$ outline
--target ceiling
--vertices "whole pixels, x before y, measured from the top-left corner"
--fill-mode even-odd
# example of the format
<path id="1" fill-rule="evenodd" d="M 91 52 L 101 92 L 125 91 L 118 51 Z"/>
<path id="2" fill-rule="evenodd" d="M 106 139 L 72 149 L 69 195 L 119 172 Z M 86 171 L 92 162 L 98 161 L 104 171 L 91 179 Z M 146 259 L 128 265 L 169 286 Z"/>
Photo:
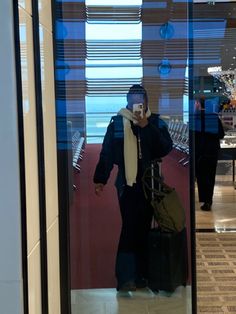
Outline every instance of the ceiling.
<path id="1" fill-rule="evenodd" d="M 222 69 L 226 70 L 230 68 L 236 68 L 236 58 L 234 59 L 232 58 L 236 56 L 236 2 L 215 2 L 215 4 L 211 4 L 203 3 L 193 5 L 193 17 L 195 20 L 206 21 L 214 26 L 214 22 L 219 22 L 217 30 L 211 27 L 209 31 L 206 27 L 205 34 L 205 38 L 199 39 L 195 39 L 195 46 L 196 50 L 195 54 L 195 58 L 200 58 L 199 54 L 197 51 L 201 53 L 202 51 L 205 55 L 207 51 L 213 57 L 209 58 L 210 66 L 215 66 L 215 60 L 219 59 L 218 65 L 222 65 Z M 201 67 L 204 69 L 204 66 Z M 212 63 L 210 60 L 212 59 Z"/>
<path id="2" fill-rule="evenodd" d="M 180 0 L 170 0 L 162 1 L 144 0 L 142 5 L 118 5 L 119 1 L 114 5 L 91 5 L 87 6 L 82 2 L 66 2 L 62 4 L 61 17 L 70 22 L 74 21 L 93 23 L 106 23 L 109 30 L 109 24 L 142 23 L 142 40 L 138 41 L 94 40 L 86 41 L 85 38 L 71 39 L 63 42 L 64 54 L 79 60 L 89 59 L 93 60 L 106 59 L 112 60 L 123 59 L 137 60 L 142 58 L 143 74 L 142 82 L 148 91 L 151 109 L 155 111 L 161 106 L 160 98 L 168 110 L 172 110 L 174 114 L 181 114 L 183 107 L 183 93 L 187 94 L 188 88 L 188 80 L 186 76 L 186 68 L 188 60 L 193 60 L 193 74 L 196 78 L 210 75 L 206 72 L 208 67 L 220 66 L 224 69 L 236 68 L 236 2 L 196 1 L 191 3 Z M 78 90 L 83 91 L 87 94 L 124 94 L 133 82 L 129 79 L 114 80 L 109 78 L 100 80 L 96 79 L 82 81 L 76 94 L 78 98 Z M 159 70 L 167 68 L 161 66 L 163 60 L 169 64 L 169 73 L 163 73 Z M 170 29 L 169 35 L 162 30 L 168 25 Z"/>
<path id="3" fill-rule="evenodd" d="M 187 58 L 192 59 L 193 68 L 194 82 L 203 77 L 209 76 L 206 68 L 221 65 L 223 70 L 236 69 L 236 2 L 221 2 L 217 1 L 213 2 L 199 1 L 189 5 L 183 2 L 176 2 L 168 0 L 165 9 L 145 9 L 145 1 L 142 18 L 144 25 L 154 25 L 158 26 L 164 23 L 169 22 L 176 28 L 176 32 L 171 39 L 161 40 L 153 40 L 150 42 L 143 40 L 143 47 L 144 69 L 145 67 L 145 60 L 159 60 L 166 56 L 172 65 L 173 75 L 169 74 L 168 77 L 159 76 L 151 77 L 144 75 L 144 84 L 152 87 L 150 89 L 154 105 L 165 92 L 170 99 L 180 98 L 182 94 L 187 92 L 188 86 L 188 80 L 184 77 Z M 155 47 L 150 54 L 150 46 Z M 183 29 L 188 29 L 184 34 Z M 206 86 L 200 86 L 204 89 Z M 181 25 L 181 29 L 177 28 Z M 179 102 L 176 102 L 177 107 Z"/>

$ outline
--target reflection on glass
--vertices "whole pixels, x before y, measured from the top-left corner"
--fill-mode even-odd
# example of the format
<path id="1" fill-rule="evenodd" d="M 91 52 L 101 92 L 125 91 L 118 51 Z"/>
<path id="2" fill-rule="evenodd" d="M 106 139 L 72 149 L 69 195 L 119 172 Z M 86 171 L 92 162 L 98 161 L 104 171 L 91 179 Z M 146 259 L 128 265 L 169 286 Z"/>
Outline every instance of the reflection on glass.
<path id="1" fill-rule="evenodd" d="M 235 118 L 235 87 L 233 81 L 236 66 L 235 61 L 235 48 L 236 44 L 235 35 L 236 27 L 231 22 L 231 18 L 234 11 L 235 3 L 228 1 L 212 1 L 208 2 L 194 1 L 193 10 L 193 39 L 194 53 L 193 76 L 193 101 L 190 108 L 192 116 L 190 126 L 193 133 L 193 140 L 196 145 L 194 153 L 195 161 L 195 174 L 196 178 L 195 193 L 196 223 L 198 231 L 196 235 L 199 249 L 202 249 L 204 244 L 205 252 L 212 250 L 205 260 L 208 266 L 205 278 L 208 287 L 208 291 L 212 289 L 212 298 L 218 299 L 217 293 L 224 284 L 225 299 L 230 300 L 233 294 L 229 289 L 236 289 L 230 284 L 231 279 L 224 277 L 224 283 L 213 279 L 215 284 L 210 283 L 210 274 L 215 272 L 213 264 L 216 251 L 222 254 L 221 266 L 216 272 L 227 273 L 231 256 L 223 254 L 222 247 L 227 250 L 226 240 L 230 242 L 230 252 L 235 247 L 234 243 L 236 239 L 235 232 L 235 189 L 234 166 L 232 161 L 235 157 L 234 139 L 236 132 L 236 125 L 232 122 Z M 199 250 L 197 254 L 197 269 L 198 297 L 203 301 L 199 306 L 199 312 L 207 308 L 213 312 L 213 304 L 206 299 L 202 288 L 201 275 L 201 264 L 203 260 L 203 253 Z M 222 303 L 217 301 L 213 303 L 220 311 L 224 312 Z M 209 241 L 217 243 L 225 243 L 221 246 L 209 247 Z M 207 15 L 201 13 L 207 9 Z M 209 231 L 202 234 L 203 229 Z M 222 122 L 224 130 L 222 130 Z"/>
<path id="2" fill-rule="evenodd" d="M 103 114 L 95 114 L 98 109 L 97 103 L 102 103 L 101 107 L 103 112 L 110 113 L 110 117 L 124 105 L 126 96 L 123 90 L 117 92 L 115 91 L 125 84 L 126 88 L 131 84 L 137 82 L 141 82 L 143 74 L 141 52 L 142 23 L 139 20 L 139 24 L 133 25 L 127 21 L 125 25 L 110 25 L 107 29 L 106 21 L 104 25 L 100 19 L 99 22 L 95 19 L 92 24 L 86 23 L 86 40 L 88 48 L 86 62 L 86 76 L 88 89 L 87 92 L 90 97 L 87 97 L 86 100 L 93 99 L 93 106 L 90 100 L 90 109 L 94 113 L 86 116 L 87 122 L 91 123 L 99 118 L 103 124 L 103 133 L 101 133 L 101 128 L 96 126 L 91 127 L 87 127 L 87 136 L 90 137 L 90 144 L 96 133 L 98 137 L 104 136 L 105 132 L 104 126 L 107 126 L 109 122 Z M 108 93 L 107 87 L 110 85 L 111 90 L 109 94 L 113 95 L 114 100 L 110 100 L 109 108 L 105 109 Z M 99 5 L 105 5 L 102 1 Z M 88 105 L 86 102 L 86 109 L 88 109 Z"/>
<path id="3" fill-rule="evenodd" d="M 87 6 L 97 5 L 100 6 L 111 6 L 109 5 L 115 6 L 117 5 L 117 1 L 115 0 L 85 0 L 86 7 Z M 131 5 L 140 6 L 142 4 L 142 0 L 120 0 L 119 5 L 124 6 L 133 6 Z"/>
<path id="4" fill-rule="evenodd" d="M 174 28 L 171 24 L 171 23 L 168 22 L 164 24 L 160 27 L 160 35 L 162 39 L 171 39 L 173 37 L 174 33 Z"/>
<path id="5" fill-rule="evenodd" d="M 167 302 L 165 298 L 170 292 L 163 291 L 156 294 L 148 288 L 139 292 L 147 299 L 140 303 L 148 312 L 161 310 L 157 301 L 154 306 L 149 302 L 148 298 L 161 298 L 164 310 L 168 313 L 191 313 L 191 253 L 189 183 L 189 166 L 188 115 L 188 92 L 185 85 L 188 80 L 186 73 L 187 63 L 187 3 L 181 2 L 181 8 L 175 18 L 175 10 L 179 4 L 171 3 L 171 8 L 163 2 L 129 1 L 114 3 L 106 1 L 90 1 L 73 3 L 65 1 L 67 8 L 65 20 L 57 18 L 57 42 L 57 120 L 66 121 L 68 133 L 63 132 L 63 128 L 58 128 L 58 134 L 65 134 L 58 146 L 59 151 L 67 142 L 68 154 L 74 167 L 69 180 L 69 186 L 75 186 L 70 200 L 71 290 L 76 299 L 84 292 L 88 301 L 92 292 L 97 294 L 96 288 L 104 288 L 106 292 L 111 294 L 115 312 L 122 305 L 116 293 L 117 282 L 115 276 L 116 253 L 121 229 L 121 217 L 117 193 L 113 183 L 118 172 L 115 166 L 111 173 L 109 181 L 104 187 L 103 196 L 99 197 L 95 195 L 93 183 L 94 172 L 99 158 L 105 134 L 112 118 L 122 108 L 127 107 L 127 93 L 133 84 L 142 84 L 148 92 L 148 104 L 151 112 L 161 114 L 161 120 L 168 128 L 174 144 L 174 149 L 163 158 L 162 165 L 164 177 L 167 183 L 176 188 L 186 210 L 186 219 L 188 258 L 188 278 L 186 288 L 180 283 Z M 160 26 L 166 23 L 162 17 L 168 16 L 171 11 L 173 15 L 171 24 L 175 31 L 169 36 L 160 36 Z M 116 134 L 119 139 L 114 149 L 123 148 L 124 135 L 121 131 Z M 133 307 L 137 306 L 135 299 L 138 292 L 127 292 Z M 78 311 L 85 311 L 80 301 L 73 306 Z M 120 268 L 130 267 L 133 262 L 132 258 Z M 155 143 L 151 142 L 149 149 L 155 152 Z M 164 59 L 160 73 L 157 67 Z M 136 99 L 138 103 L 144 103 L 144 99 Z M 129 145 L 127 151 L 134 152 Z M 101 175 L 105 176 L 105 169 Z M 85 306 L 89 309 L 89 302 Z M 135 161 L 130 166 L 135 166 Z"/>
<path id="6" fill-rule="evenodd" d="M 160 74 L 165 75 L 169 74 L 169 73 L 171 70 L 171 66 L 168 59 L 166 58 L 164 58 L 160 64 L 159 63 L 158 69 L 160 73 Z"/>

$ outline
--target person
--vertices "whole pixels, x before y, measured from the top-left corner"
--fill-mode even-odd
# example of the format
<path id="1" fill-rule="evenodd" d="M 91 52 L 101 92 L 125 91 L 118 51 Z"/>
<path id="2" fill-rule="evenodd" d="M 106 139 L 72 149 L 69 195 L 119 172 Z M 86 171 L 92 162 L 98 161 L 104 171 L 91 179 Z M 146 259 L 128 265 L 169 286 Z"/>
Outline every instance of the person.
<path id="1" fill-rule="evenodd" d="M 219 118 L 218 113 L 214 112 L 212 108 L 211 109 L 212 104 L 210 100 L 206 100 L 204 96 L 202 96 L 196 100 L 195 105 L 194 123 L 195 125 L 194 130 L 194 134 L 195 162 L 195 174 L 197 182 L 198 191 L 199 197 L 199 202 L 204 204 L 200 208 L 204 211 L 210 211 L 212 206 L 214 189 L 216 172 L 218 158 L 218 154 L 220 147 L 220 140 L 225 136 L 221 120 Z"/>
<path id="2" fill-rule="evenodd" d="M 148 98 L 146 90 L 140 85 L 133 85 L 129 90 L 127 94 L 127 106 L 119 111 L 117 115 L 112 118 L 105 135 L 98 163 L 96 167 L 94 175 L 95 193 L 100 196 L 109 177 L 114 164 L 118 166 L 118 172 L 115 184 L 116 185 L 118 198 L 122 221 L 122 225 L 116 259 L 116 266 L 117 290 L 128 291 L 133 291 L 137 288 L 143 288 L 147 286 L 147 243 L 148 233 L 151 227 L 153 212 L 151 205 L 145 198 L 142 186 L 142 175 L 145 169 L 150 166 L 152 160 L 163 157 L 171 151 L 172 147 L 172 141 L 168 132 L 168 128 L 164 121 L 159 118 L 159 115 L 151 113 L 148 104 Z M 143 104 L 143 118 L 139 111 L 133 113 L 133 104 Z"/>

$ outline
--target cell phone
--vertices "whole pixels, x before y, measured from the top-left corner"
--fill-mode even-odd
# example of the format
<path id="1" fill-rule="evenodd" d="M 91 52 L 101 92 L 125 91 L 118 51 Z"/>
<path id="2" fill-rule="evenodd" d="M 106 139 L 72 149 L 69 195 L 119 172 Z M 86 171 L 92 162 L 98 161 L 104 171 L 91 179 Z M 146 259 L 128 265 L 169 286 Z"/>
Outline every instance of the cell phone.
<path id="1" fill-rule="evenodd" d="M 137 103 L 133 104 L 133 113 L 137 112 L 141 112 L 140 113 L 141 118 L 143 118 L 143 104 L 141 103 Z"/>

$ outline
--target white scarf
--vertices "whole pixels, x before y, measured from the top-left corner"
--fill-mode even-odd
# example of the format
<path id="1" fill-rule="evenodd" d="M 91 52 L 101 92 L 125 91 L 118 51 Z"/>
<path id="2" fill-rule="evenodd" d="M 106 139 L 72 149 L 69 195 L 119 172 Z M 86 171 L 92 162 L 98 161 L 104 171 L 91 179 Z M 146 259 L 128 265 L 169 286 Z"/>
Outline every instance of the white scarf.
<path id="1" fill-rule="evenodd" d="M 128 186 L 133 186 L 134 183 L 136 183 L 136 179 L 138 167 L 137 154 L 138 153 L 137 148 L 137 139 L 132 130 L 130 121 L 137 122 L 135 121 L 133 113 L 129 110 L 125 108 L 122 108 L 118 113 L 119 116 L 120 114 L 123 118 L 124 134 L 124 154 L 125 170 L 126 182 Z M 150 117 L 151 113 L 149 109 L 146 113 L 146 117 Z"/>

